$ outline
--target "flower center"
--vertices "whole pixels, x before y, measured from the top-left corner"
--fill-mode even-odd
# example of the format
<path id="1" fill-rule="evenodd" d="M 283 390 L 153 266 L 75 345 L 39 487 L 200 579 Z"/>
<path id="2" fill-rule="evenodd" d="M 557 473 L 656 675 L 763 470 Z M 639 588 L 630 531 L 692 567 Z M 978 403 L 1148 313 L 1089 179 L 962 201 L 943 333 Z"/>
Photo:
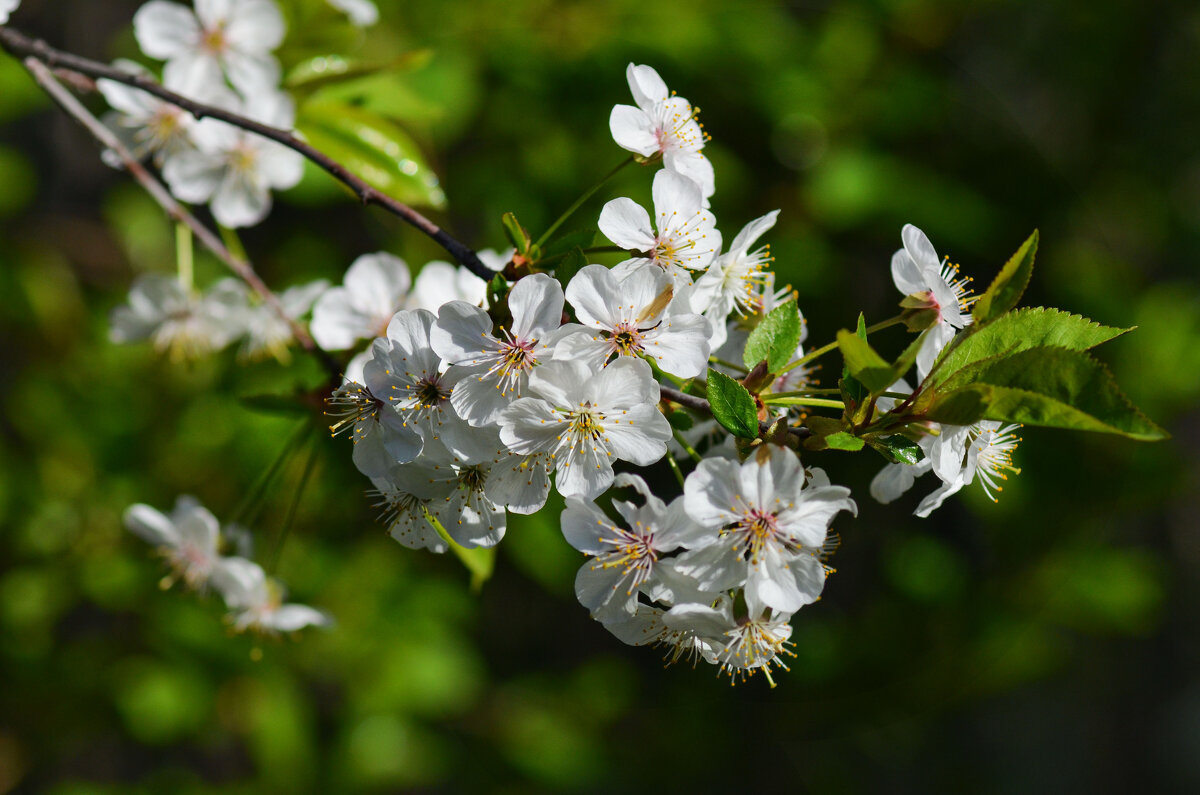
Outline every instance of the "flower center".
<path id="1" fill-rule="evenodd" d="M 340 418 L 330 426 L 331 435 L 335 436 L 353 427 L 352 438 L 356 444 L 367 432 L 366 421 L 377 418 L 377 414 L 384 404 L 365 387 L 353 382 L 341 386 L 326 402 L 332 411 L 325 411 L 326 415 Z"/>
<path id="2" fill-rule="evenodd" d="M 224 24 L 219 24 L 213 28 L 204 30 L 201 39 L 201 48 L 205 51 L 214 55 L 220 55 L 226 52 L 229 47 L 229 43 L 225 33 Z"/>

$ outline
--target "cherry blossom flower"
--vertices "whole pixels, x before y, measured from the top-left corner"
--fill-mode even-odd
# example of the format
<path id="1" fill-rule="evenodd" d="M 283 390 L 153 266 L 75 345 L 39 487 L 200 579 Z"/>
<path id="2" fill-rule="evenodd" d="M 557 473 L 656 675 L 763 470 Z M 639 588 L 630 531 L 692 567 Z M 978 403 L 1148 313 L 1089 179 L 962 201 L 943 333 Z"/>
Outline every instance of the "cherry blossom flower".
<path id="1" fill-rule="evenodd" d="M 460 300 L 473 305 L 482 305 L 486 295 L 487 283 L 465 267 L 452 265 L 443 261 L 432 261 L 425 264 L 417 275 L 411 294 L 405 304 L 405 308 L 422 308 L 437 313 L 442 306 L 451 301 Z M 512 248 L 505 253 L 500 253 L 486 248 L 476 253 L 485 266 L 499 273 L 512 258 Z"/>
<path id="2" fill-rule="evenodd" d="M 174 508 L 169 516 L 145 504 L 135 504 L 126 509 L 123 519 L 126 528 L 157 548 L 172 568 L 173 576 L 182 579 L 189 588 L 203 590 L 219 564 L 220 525 L 217 519 L 193 497 L 184 495 L 178 498 Z"/>
<path id="3" fill-rule="evenodd" d="M 285 363 L 289 358 L 287 348 L 294 338 L 292 326 L 268 304 L 261 303 L 247 309 L 244 324 L 246 337 L 240 353 L 247 358 L 259 358 L 271 355 Z M 287 317 L 295 322 L 309 311 L 319 296 L 329 289 L 327 280 L 318 280 L 310 283 L 289 288 L 278 295 L 279 303 Z"/>
<path id="4" fill-rule="evenodd" d="M 270 53 L 282 43 L 285 33 L 284 19 L 273 0 L 195 0 L 195 10 L 167 0 L 152 0 L 139 9 L 134 18 L 134 33 L 143 52 L 150 57 L 168 62 L 163 70 L 166 81 L 193 86 L 222 82 L 222 72 L 243 95 L 256 96 L 262 92 L 276 89 L 280 80 L 280 64 Z"/>
<path id="5" fill-rule="evenodd" d="M 143 90 L 108 79 L 99 79 L 96 86 L 113 110 L 103 119 L 138 161 L 152 156 L 155 164 L 161 168 L 167 159 L 182 152 L 194 149 L 193 132 L 198 122 L 190 113 Z M 221 85 L 190 86 L 178 84 L 179 78 L 173 74 L 164 87 L 203 103 L 226 107 L 236 107 L 238 101 L 233 92 Z M 112 65 L 131 74 L 149 77 L 150 73 L 138 63 L 119 59 Z M 122 167 L 121 161 L 113 152 L 104 152 L 104 161 L 111 166 Z"/>
<path id="6" fill-rule="evenodd" d="M 268 635 L 297 631 L 308 626 L 332 626 L 333 620 L 327 613 L 302 604 L 285 604 L 286 592 L 282 584 L 273 578 L 269 578 L 259 565 L 242 557 L 225 558 L 213 575 L 212 583 L 221 594 L 230 612 L 229 619 L 236 632 L 251 630 Z"/>
<path id="7" fill-rule="evenodd" d="M 583 362 L 558 360 L 545 363 L 531 373 L 528 386 L 531 396 L 516 400 L 498 416 L 501 439 L 511 451 L 520 454 L 548 453 L 555 463 L 557 490 L 566 497 L 595 498 L 613 483 L 612 461 L 620 458 L 644 467 L 660 459 L 666 453 L 666 442 L 672 435 L 668 422 L 658 410 L 659 390 L 648 365 L 641 360 L 623 357 L 596 373 Z"/>
<path id="8" fill-rule="evenodd" d="M 192 358 L 221 349 L 242 334 L 247 302 L 246 290 L 240 282 L 231 278 L 219 281 L 204 294 L 197 294 L 183 286 L 177 278 L 164 274 L 144 274 L 136 280 L 130 291 L 127 304 L 116 308 L 110 318 L 110 340 L 115 343 L 128 343 L 148 339 L 152 340 L 157 351 L 167 353 L 172 360 Z"/>
<path id="9" fill-rule="evenodd" d="M 936 312 L 936 320 L 929 329 L 917 357 L 918 366 L 925 374 L 930 371 L 937 355 L 956 332 L 970 323 L 971 319 L 967 311 L 973 300 L 968 288 L 970 277 L 958 278 L 958 267 L 940 259 L 926 235 L 914 225 L 906 224 L 901 231 L 904 247 L 894 253 L 891 264 L 893 280 L 899 291 L 907 296 L 914 296 L 925 306 Z"/>
<path id="10" fill-rule="evenodd" d="M 349 380 L 340 386 L 327 401 L 331 411 L 326 412 L 338 420 L 329 427 L 333 436 L 348 431 L 353 442 L 353 462 L 360 472 L 370 478 L 383 477 L 395 464 L 411 461 L 419 455 L 425 442 L 415 428 L 410 427 L 404 418 L 392 408 L 386 396 L 390 384 L 383 369 L 370 360 L 364 368 L 364 380 L 368 380 L 368 386 Z"/>
<path id="11" fill-rule="evenodd" d="M 672 275 L 678 283 L 691 284 L 690 272 L 706 269 L 721 249 L 721 234 L 715 229 L 716 218 L 704 208 L 702 194 L 694 181 L 671 171 L 662 170 L 655 175 L 652 187 L 652 194 L 656 217 L 654 226 L 647 211 L 631 199 L 622 197 L 608 202 L 602 209 L 598 223 L 600 231 L 614 243 L 642 255 L 619 264 L 613 271 L 621 278 L 636 268 L 651 262 Z"/>
<path id="12" fill-rule="evenodd" d="M 292 149 L 243 129 L 215 120 L 207 120 L 192 131 L 196 149 L 181 152 L 164 163 L 163 176 L 173 194 L 182 201 L 193 203 L 209 202 L 210 209 L 219 224 L 231 228 L 252 226 L 264 220 L 273 205 L 271 191 L 294 187 L 302 179 L 304 158 Z M 290 98 L 283 94 L 270 92 L 256 97 L 242 109 L 246 116 L 274 127 L 290 129 L 294 120 L 294 107 Z"/>
<path id="13" fill-rule="evenodd" d="M 678 599 L 670 585 L 654 575 L 659 572 L 659 556 L 677 549 L 701 543 L 699 537 L 709 533 L 691 520 L 683 509 L 682 498 L 678 498 L 669 506 L 653 494 L 641 476 L 620 473 L 614 481 L 617 487 L 632 486 L 643 498 L 644 504 L 640 507 L 626 501 L 614 501 L 613 505 L 628 527 L 616 524 L 592 502 L 570 497 L 561 519 L 563 533 L 569 544 L 593 558 L 579 569 L 575 583 L 577 597 L 601 622 L 616 612 L 636 613 L 639 591 L 649 594 L 652 599 L 673 602 Z"/>
<path id="14" fill-rule="evenodd" d="M 385 251 L 359 256 L 346 272 L 342 286 L 330 289 L 319 298 L 314 305 L 311 332 L 316 342 L 325 350 L 343 350 L 353 347 L 358 340 L 374 338 L 383 335 L 394 314 L 403 306 L 411 284 L 410 272 L 404 260 Z"/>
<path id="15" fill-rule="evenodd" d="M 447 373 L 458 379 L 451 401 L 459 415 L 475 427 L 492 423 L 500 412 L 522 394 L 532 371 L 551 357 L 550 348 L 558 338 L 564 303 L 563 290 L 559 283 L 546 274 L 534 274 L 518 281 L 509 294 L 508 303 L 513 319 L 512 330 L 501 328 L 500 335 L 493 335 L 493 322 L 481 308 L 463 301 L 452 301 L 441 306 L 437 322 L 429 334 L 434 351 L 451 365 Z"/>
<path id="16" fill-rule="evenodd" d="M 709 653 L 704 656 L 736 680 L 742 680 L 762 669 L 769 678 L 772 667 L 787 669 L 781 655 L 794 655 L 788 650 L 792 628 L 788 622 L 790 614 L 751 606 L 749 616 L 735 619 L 730 604 L 727 600 L 715 607 L 699 604 L 677 605 L 664 615 L 664 625 L 678 632 L 685 628 L 695 634 L 712 639 Z"/>
<path id="17" fill-rule="evenodd" d="M 771 260 L 768 246 L 749 251 L 759 237 L 774 226 L 779 212 L 775 210 L 747 224 L 735 238 L 728 252 L 715 258 L 704 273 L 696 281 L 692 301 L 693 310 L 702 312 L 712 325 L 713 334 L 709 344 L 718 349 L 726 339 L 726 319 L 734 312 L 741 316 L 758 312 L 761 307 L 761 295 L 770 275 L 766 270 Z"/>
<path id="18" fill-rule="evenodd" d="M 685 507 L 692 518 L 703 526 L 719 530 L 711 545 L 683 553 L 678 561 L 680 571 L 695 578 L 703 590 L 718 591 L 743 585 L 750 609 L 763 605 L 789 614 L 819 598 L 827 573 L 821 559 L 832 518 L 840 511 L 858 512 L 847 488 L 830 485 L 823 472 L 813 469 L 808 480 L 796 454 L 785 448 L 768 445 L 742 464 L 720 458 L 701 461 L 685 482 Z"/>
<path id="19" fill-rule="evenodd" d="M 697 377 L 706 370 L 709 352 L 707 320 L 688 311 L 687 302 L 675 302 L 673 280 L 666 272 L 656 268 L 641 268 L 620 279 L 605 266 L 589 265 L 579 271 L 567 286 L 566 296 L 581 323 L 593 329 L 565 335 L 555 348 L 554 357 L 587 361 L 597 370 L 616 356 L 648 356 L 665 372 L 685 378 Z M 681 312 L 675 309 L 680 303 L 684 308 Z"/>
<path id="20" fill-rule="evenodd" d="M 714 194 L 715 182 L 712 164 L 701 152 L 708 137 L 696 118 L 697 112 L 685 99 L 672 95 L 658 73 L 652 67 L 630 63 L 627 68 L 627 80 L 637 106 L 616 105 L 610 114 L 610 130 L 616 143 L 623 148 L 645 158 L 661 155 L 665 168 L 690 179 L 698 185 L 705 200 Z"/>
<path id="21" fill-rule="evenodd" d="M 407 547 L 415 549 L 423 548 L 439 554 L 448 550 L 448 545 L 429 522 L 426 515 L 434 501 L 448 496 L 454 486 L 439 477 L 439 471 L 432 461 L 419 459 L 410 463 L 394 465 L 389 468 L 384 476 L 371 479 L 375 489 L 369 493 L 379 498 L 375 505 L 382 510 L 381 518 L 385 521 L 392 538 Z"/>

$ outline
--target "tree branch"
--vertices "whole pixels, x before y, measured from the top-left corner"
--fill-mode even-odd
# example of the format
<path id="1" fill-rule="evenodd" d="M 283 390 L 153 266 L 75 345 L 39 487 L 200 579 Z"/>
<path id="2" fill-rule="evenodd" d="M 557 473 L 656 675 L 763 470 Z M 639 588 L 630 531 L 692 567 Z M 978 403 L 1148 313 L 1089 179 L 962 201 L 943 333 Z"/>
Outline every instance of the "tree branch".
<path id="1" fill-rule="evenodd" d="M 167 89 L 157 82 L 139 75 L 135 75 L 106 64 L 55 49 L 43 41 L 32 39 L 9 27 L 0 26 L 0 46 L 19 59 L 33 58 L 52 68 L 68 69 L 94 78 L 107 79 L 134 87 L 158 97 L 187 111 L 197 118 L 213 118 L 252 132 L 281 144 L 301 154 L 350 188 L 363 204 L 375 204 L 396 215 L 436 241 L 456 260 L 478 277 L 490 281 L 496 274 L 481 262 L 476 252 L 453 237 L 417 211 L 371 186 L 339 163 L 288 131 L 268 126 L 221 108 L 197 102 Z"/>
<path id="2" fill-rule="evenodd" d="M 84 126 L 101 144 L 115 153 L 128 171 L 173 220 L 190 228 L 196 238 L 254 290 L 270 308 L 289 325 L 296 339 L 305 350 L 317 356 L 333 378 L 340 380 L 342 372 L 340 363 L 318 346 L 304 326 L 287 314 L 276 295 L 269 289 L 249 263 L 233 255 L 217 236 L 182 206 L 169 192 L 129 151 L 113 133 L 89 111 L 58 81 L 48 67 L 35 57 L 29 56 L 22 63 L 40 87 L 68 114 Z M 0 27 L 0 35 L 6 29 Z"/>

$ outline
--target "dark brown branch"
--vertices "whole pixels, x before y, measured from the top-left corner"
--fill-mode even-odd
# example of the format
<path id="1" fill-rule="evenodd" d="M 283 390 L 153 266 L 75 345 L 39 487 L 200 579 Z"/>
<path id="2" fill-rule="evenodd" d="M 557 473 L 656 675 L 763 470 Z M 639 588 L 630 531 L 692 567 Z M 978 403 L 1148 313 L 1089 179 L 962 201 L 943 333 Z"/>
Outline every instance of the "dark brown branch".
<path id="1" fill-rule="evenodd" d="M 371 186 L 339 163 L 288 131 L 268 126 L 221 108 L 197 102 L 167 89 L 155 81 L 106 64 L 55 49 L 43 41 L 32 39 L 11 28 L 0 26 L 0 46 L 18 59 L 33 58 L 52 68 L 70 70 L 95 78 L 107 79 L 134 87 L 156 96 L 187 111 L 197 118 L 214 118 L 277 142 L 301 154 L 350 188 L 363 204 L 375 204 L 401 218 L 434 240 L 468 270 L 486 281 L 491 280 L 496 274 L 481 262 L 474 250 L 461 243 L 417 211 Z"/>
<path id="2" fill-rule="evenodd" d="M 318 357 L 334 379 L 340 380 L 342 367 L 330 354 L 318 346 L 304 326 L 286 313 L 278 298 L 264 283 L 250 264 L 234 255 L 217 236 L 174 199 L 169 192 L 129 151 L 114 134 L 76 99 L 55 77 L 48 67 L 31 55 L 22 62 L 39 86 L 68 114 L 84 126 L 101 144 L 115 153 L 129 172 L 172 219 L 187 226 L 198 240 L 211 251 L 261 297 L 264 302 L 289 325 L 294 336 L 304 349 Z"/>

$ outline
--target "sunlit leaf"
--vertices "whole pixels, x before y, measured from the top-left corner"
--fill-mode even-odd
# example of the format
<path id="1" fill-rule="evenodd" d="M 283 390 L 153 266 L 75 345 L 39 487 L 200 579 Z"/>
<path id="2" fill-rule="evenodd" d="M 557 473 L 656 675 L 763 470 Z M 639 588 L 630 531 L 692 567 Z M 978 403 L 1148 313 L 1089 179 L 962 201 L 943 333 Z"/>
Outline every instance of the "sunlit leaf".
<path id="1" fill-rule="evenodd" d="M 972 312 L 975 323 L 982 324 L 994 319 L 1015 308 L 1030 280 L 1038 244 L 1038 231 L 1035 230 L 1003 267 L 992 283 L 974 305 Z"/>
<path id="2" fill-rule="evenodd" d="M 770 372 L 779 372 L 792 358 L 799 343 L 801 324 L 799 313 L 794 300 L 790 300 L 769 312 L 751 333 L 747 341 L 743 354 L 743 361 L 747 368 L 752 368 L 765 359 Z"/>
<path id="3" fill-rule="evenodd" d="M 734 379 L 710 368 L 707 381 L 708 387 L 707 396 L 714 418 L 724 427 L 736 436 L 748 439 L 757 438 L 759 430 L 756 405 L 753 398 L 745 387 Z"/>

